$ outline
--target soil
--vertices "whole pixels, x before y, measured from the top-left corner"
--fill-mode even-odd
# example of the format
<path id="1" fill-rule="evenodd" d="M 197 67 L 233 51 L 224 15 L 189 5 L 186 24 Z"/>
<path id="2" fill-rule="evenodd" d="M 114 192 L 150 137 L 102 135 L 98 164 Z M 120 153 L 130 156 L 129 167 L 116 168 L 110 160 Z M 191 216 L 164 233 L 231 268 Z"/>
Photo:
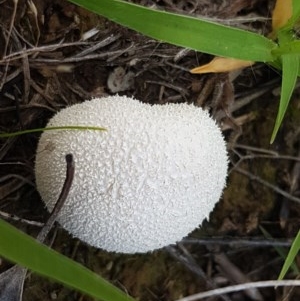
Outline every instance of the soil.
<path id="1" fill-rule="evenodd" d="M 270 146 L 270 139 L 278 106 L 281 75 L 266 65 L 258 64 L 234 74 L 192 75 L 189 70 L 210 60 L 211 56 L 159 42 L 127 29 L 64 1 L 34 0 L 30 7 L 30 1 L 18 0 L 15 16 L 13 7 L 14 1 L 5 1 L 1 2 L 0 19 L 0 132 L 9 132 L 44 127 L 51 116 L 57 111 L 67 106 L 88 99 L 117 93 L 135 97 L 141 101 L 153 104 L 164 104 L 170 102 L 186 102 L 209 109 L 222 128 L 228 144 L 230 167 L 227 187 L 222 198 L 208 220 L 179 244 L 145 255 L 116 255 L 90 247 L 72 237 L 58 226 L 52 232 L 53 241 L 52 248 L 74 259 L 107 279 L 138 300 L 173 300 L 212 288 L 250 281 L 277 279 L 284 261 L 275 248 L 284 244 L 288 246 L 299 229 L 300 221 L 299 188 L 299 88 L 295 90 L 286 117 L 275 142 Z M 48 215 L 35 188 L 34 179 L 34 161 L 36 145 L 40 134 L 29 134 L 0 140 L 0 216 L 34 237 L 40 228 L 21 221 L 17 221 L 10 214 L 26 220 L 44 222 Z M 142 0 L 134 2 L 170 11 L 209 18 L 231 25 L 266 34 L 270 31 L 270 16 L 275 2 L 270 0 L 218 0 L 158 1 Z M 29 272 L 26 280 L 23 300 L 93 300 L 88 297 Z M 300 300 L 300 290 L 296 288 L 275 290 L 270 288 L 257 291 L 233 293 L 227 296 L 228 300 Z M 10 265 L 3 259 L 0 263 L 0 272 Z M 293 279 L 298 275 L 291 271 L 287 277 Z M 213 300 L 225 300 L 220 295 Z M 267 239 L 265 231 L 274 239 Z"/>

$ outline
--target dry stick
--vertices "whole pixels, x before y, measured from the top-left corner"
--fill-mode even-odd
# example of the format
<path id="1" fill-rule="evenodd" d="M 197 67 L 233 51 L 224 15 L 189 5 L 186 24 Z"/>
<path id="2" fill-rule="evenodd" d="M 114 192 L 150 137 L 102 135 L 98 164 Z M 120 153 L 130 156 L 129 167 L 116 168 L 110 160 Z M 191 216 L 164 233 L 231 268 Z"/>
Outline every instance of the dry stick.
<path id="1" fill-rule="evenodd" d="M 82 57 L 87 55 L 95 51 L 108 45 L 117 40 L 121 37 L 121 34 L 116 34 L 118 35 L 111 35 L 93 46 L 89 47 L 86 49 L 75 55 L 75 57 Z"/>
<path id="2" fill-rule="evenodd" d="M 277 193 L 292 201 L 297 202 L 299 205 L 300 203 L 300 199 L 283 190 L 276 186 L 271 184 L 268 182 L 255 175 L 240 168 L 234 168 L 233 170 L 250 178 L 250 180 L 252 180 L 257 182 L 271 189 Z"/>
<path id="3" fill-rule="evenodd" d="M 215 253 L 213 256 L 215 263 L 217 263 L 217 268 L 225 277 L 231 281 L 231 283 L 238 284 L 242 284 L 247 283 L 251 281 L 243 272 L 243 271 L 232 262 L 231 262 L 227 256 L 227 255 L 222 252 L 220 253 Z M 252 289 L 246 289 L 244 292 L 250 299 L 258 301 L 262 301 L 263 297 L 259 291 L 259 290 L 255 288 L 250 288 Z"/>
<path id="4" fill-rule="evenodd" d="M 234 166 L 232 170 L 246 160 L 259 159 L 266 158 L 272 160 L 287 160 L 300 162 L 300 156 L 282 155 L 275 151 L 257 147 L 246 145 L 239 144 L 235 144 L 232 150 L 239 158 L 238 162 L 234 164 Z M 256 154 L 252 153 L 247 155 L 242 156 L 236 149 L 243 149 L 252 152 L 263 153 L 261 154 Z"/>
<path id="5" fill-rule="evenodd" d="M 31 10 L 32 13 L 34 17 L 36 29 L 37 31 L 37 35 L 35 45 L 38 45 L 38 43 L 40 39 L 41 32 L 40 31 L 38 19 L 38 14 L 37 9 L 33 1 L 32 0 L 28 0 L 28 5 Z"/>
<path id="6" fill-rule="evenodd" d="M 154 84 L 164 86 L 174 90 L 175 91 L 179 92 L 182 95 L 188 95 L 188 93 L 187 89 L 182 88 L 172 84 L 165 82 L 161 81 L 147 80 L 146 83 Z"/>
<path id="7" fill-rule="evenodd" d="M 4 71 L 1 74 L 0 86 L 0 90 L 1 92 L 4 85 L 8 80 L 7 79 L 7 73 L 9 68 L 9 64 L 8 61 L 5 65 Z"/>
<path id="8" fill-rule="evenodd" d="M 30 65 L 28 60 L 28 56 L 24 53 L 23 53 L 22 57 L 22 61 L 24 84 L 23 100 L 25 104 L 28 103 L 29 96 L 30 90 L 30 83 L 31 79 L 30 70 Z M 13 41 L 14 41 L 17 48 L 19 50 L 24 52 L 25 48 L 23 47 L 16 33 L 16 30 L 12 30 L 11 35 Z"/>
<path id="9" fill-rule="evenodd" d="M 38 235 L 36 239 L 40 242 L 43 242 L 51 229 L 60 211 L 64 204 L 70 190 L 73 181 L 74 175 L 75 167 L 72 154 L 67 154 L 65 158 L 66 158 L 67 168 L 66 178 L 61 192 L 57 202 L 56 203 L 52 211 L 50 216 L 42 229 Z"/>
<path id="10" fill-rule="evenodd" d="M 261 96 L 267 92 L 278 83 L 278 79 L 274 79 L 262 85 L 255 89 L 253 89 L 245 94 L 244 92 L 243 95 L 236 95 L 236 101 L 234 102 L 230 111 L 232 113 L 240 109 L 249 104 L 254 100 L 258 99 Z"/>
<path id="11" fill-rule="evenodd" d="M 253 155 L 248 155 L 242 156 L 239 162 L 241 161 L 241 162 L 246 160 L 261 159 L 279 160 L 284 160 L 295 161 L 300 162 L 300 157 L 298 157 L 287 155 L 276 155 L 278 156 L 270 155 L 261 155 L 251 154 Z"/>
<path id="12" fill-rule="evenodd" d="M 274 280 L 270 280 L 268 281 L 264 281 L 252 282 L 244 284 L 230 286 L 223 288 L 216 289 L 209 291 L 192 295 L 176 300 L 177 301 L 191 301 L 198 300 L 218 295 L 230 293 L 253 288 L 276 287 L 274 288 L 281 286 L 300 286 L 300 280 L 280 280 L 282 281 Z"/>
<path id="13" fill-rule="evenodd" d="M 64 43 L 60 42 L 56 44 L 34 47 L 27 49 L 15 52 L 8 55 L 7 55 L 0 60 L 0 64 L 13 61 L 22 58 L 25 54 L 28 56 L 32 54 L 43 52 L 52 52 L 62 48 L 77 46 L 84 46 L 88 44 L 87 42 L 77 41 L 79 42 Z"/>
<path id="14" fill-rule="evenodd" d="M 192 256 L 187 250 L 181 243 L 178 243 L 178 246 L 181 250 L 183 254 L 180 253 L 176 248 L 169 246 L 167 249 L 170 255 L 181 262 L 187 268 L 198 276 L 203 280 L 204 280 L 208 288 L 212 288 L 213 289 L 217 288 L 216 284 L 210 279 L 207 276 L 201 267 L 197 264 L 195 260 Z M 229 297 L 225 295 L 220 295 L 220 298 L 225 301 L 231 301 L 230 297 Z"/>
<path id="15" fill-rule="evenodd" d="M 238 166 L 242 164 L 242 162 L 249 160 L 258 159 L 262 159 L 264 158 L 272 160 L 288 160 L 293 161 L 300 162 L 300 157 L 291 156 L 287 155 L 281 155 L 278 153 L 274 151 L 266 149 L 250 146 L 245 145 L 235 144 L 232 150 L 233 153 L 238 156 L 238 158 L 237 162 L 231 162 L 233 163 L 233 167 L 228 171 L 228 174 L 232 174 L 230 173 L 235 170 Z M 250 153 L 249 155 L 243 155 L 236 149 L 243 149 L 247 150 L 251 152 L 254 151 L 254 152 L 263 153 L 261 154 Z"/>
<path id="16" fill-rule="evenodd" d="M 12 178 L 18 179 L 19 180 L 23 182 L 32 186 L 33 187 L 35 187 L 35 184 L 29 179 L 18 174 L 16 174 L 10 173 L 12 174 L 8 174 L 0 178 L 0 183 L 4 182 Z"/>
<path id="17" fill-rule="evenodd" d="M 1 146 L 0 147 L 0 160 L 2 161 L 4 157 L 12 147 L 16 139 L 16 137 L 11 137 L 7 139 L 6 139 L 5 143 Z"/>
<path id="18" fill-rule="evenodd" d="M 22 186 L 26 184 L 30 184 L 31 182 L 26 178 L 18 175 L 19 178 L 14 178 L 8 182 L 3 184 L 1 182 L 5 180 L 2 180 L 6 178 L 10 179 L 10 175 L 8 175 L 0 178 L 1 187 L 0 188 L 0 200 L 4 199 L 9 195 L 21 188 Z M 33 186 L 34 186 L 33 182 L 32 185 Z"/>
<path id="19" fill-rule="evenodd" d="M 173 61 L 176 63 L 180 60 L 185 57 L 191 52 L 192 52 L 192 50 L 187 48 L 182 48 L 184 49 L 179 50 L 179 52 L 177 52 L 177 53 L 174 57 Z"/>
<path id="20" fill-rule="evenodd" d="M 299 188 L 300 168 L 300 162 L 298 161 L 299 162 L 294 162 L 292 169 L 289 173 L 289 187 L 288 191 L 291 195 L 295 195 L 299 196 Z M 290 202 L 285 198 L 284 197 L 281 203 L 279 214 L 279 217 L 280 225 L 282 229 L 286 228 L 286 224 L 288 219 L 290 215 Z M 297 155 L 299 158 L 300 154 L 300 148 L 298 145 Z"/>
<path id="21" fill-rule="evenodd" d="M 0 210 L 0 216 L 6 219 L 9 219 L 15 221 L 24 223 L 29 225 L 33 225 L 39 227 L 43 227 L 44 225 L 44 223 L 33 221 L 26 219 L 21 218 L 13 214 L 11 214 L 4 212 Z"/>
<path id="22" fill-rule="evenodd" d="M 35 103 L 34 104 L 30 103 L 31 104 L 24 105 L 20 105 L 20 109 L 23 110 L 33 108 L 39 108 L 47 110 L 51 112 L 56 113 L 57 111 L 50 107 L 46 105 Z M 15 106 L 11 106 L 11 107 L 0 108 L 0 113 L 12 112 L 15 111 Z M 10 95 L 4 94 L 5 96 L 9 96 Z"/>
<path id="23" fill-rule="evenodd" d="M 48 104 L 53 102 L 53 98 L 46 93 L 45 92 L 34 80 L 31 80 L 31 87 L 46 100 Z"/>
<path id="24" fill-rule="evenodd" d="M 243 246 L 250 247 L 290 247 L 293 241 L 289 240 L 276 240 L 274 239 L 270 240 L 258 238 L 240 239 L 240 238 L 218 237 L 214 237 L 210 238 L 202 238 L 201 239 L 195 238 L 185 238 L 180 242 L 184 244 L 203 245 L 205 246 L 210 245 L 224 245 L 228 246 L 232 248 L 238 248 Z"/>
<path id="25" fill-rule="evenodd" d="M 75 56 L 62 59 L 43 59 L 45 58 L 30 59 L 30 63 L 33 64 L 51 64 L 72 63 L 81 62 L 83 61 L 100 59 L 109 57 L 115 55 L 120 55 L 124 53 L 134 49 L 133 45 L 130 45 L 130 46 L 124 49 L 120 50 L 110 51 L 97 54 L 87 55 L 83 57 L 75 57 Z"/>
<path id="26" fill-rule="evenodd" d="M 300 163 L 299 161 L 294 164 L 291 174 L 291 180 L 290 189 L 289 189 L 291 194 L 294 194 L 299 188 L 300 169 Z M 300 154 L 300 147 L 298 147 L 298 151 L 297 155 L 299 158 Z"/>
<path id="27" fill-rule="evenodd" d="M 22 301 L 23 288 L 26 275 L 28 269 L 15 264 L 14 266 L 9 269 L 0 275 L 0 301 Z M 37 240 L 42 243 L 51 229 L 56 219 L 59 212 L 64 204 L 70 190 L 73 180 L 75 167 L 74 166 L 73 156 L 70 154 L 66 155 L 67 168 L 66 177 L 61 193 L 51 214 L 44 226 L 38 234 Z"/>
<path id="28" fill-rule="evenodd" d="M 7 72 L 10 65 L 8 61 L 5 65 L 5 68 L 4 73 L 1 74 L 1 75 L 0 90 L 1 91 L 4 85 L 5 84 L 10 81 L 17 77 L 21 72 L 22 74 L 22 70 L 23 69 L 19 68 L 13 71 L 9 74 L 7 76 Z"/>
<path id="29" fill-rule="evenodd" d="M 261 153 L 272 155 L 275 157 L 277 157 L 279 156 L 278 152 L 277 152 L 273 150 L 263 148 L 247 145 L 240 144 L 236 143 L 234 146 L 234 148 L 243 149 L 248 151 L 252 151 L 256 152 Z"/>
<path id="30" fill-rule="evenodd" d="M 11 21 L 8 32 L 8 36 L 7 36 L 4 49 L 3 56 L 6 56 L 8 46 L 9 42 L 13 27 L 16 15 L 17 7 L 18 4 L 18 0 L 13 0 L 14 8 L 13 6 L 13 11 L 11 19 Z"/>

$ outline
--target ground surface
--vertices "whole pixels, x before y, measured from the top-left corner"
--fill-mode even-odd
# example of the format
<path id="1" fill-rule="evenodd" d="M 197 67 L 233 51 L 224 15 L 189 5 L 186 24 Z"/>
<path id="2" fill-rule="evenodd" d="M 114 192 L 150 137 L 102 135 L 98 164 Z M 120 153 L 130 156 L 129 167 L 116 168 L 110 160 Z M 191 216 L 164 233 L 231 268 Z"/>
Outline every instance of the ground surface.
<path id="1" fill-rule="evenodd" d="M 283 262 L 273 246 L 266 246 L 267 242 L 261 228 L 265 229 L 273 237 L 275 245 L 282 241 L 288 243 L 298 230 L 300 221 L 300 204 L 288 198 L 299 195 L 299 90 L 295 91 L 289 110 L 277 139 L 273 145 L 269 144 L 279 98 L 280 75 L 264 65 L 256 65 L 237 74 L 207 75 L 201 76 L 189 74 L 189 69 L 211 60 L 210 56 L 154 41 L 62 1 L 34 0 L 37 18 L 27 1 L 20 0 L 13 17 L 13 1 L 3 1 L 0 6 L 0 130 L 6 132 L 42 127 L 55 112 L 66 106 L 93 97 L 116 93 L 131 95 L 147 103 L 188 102 L 209 108 L 224 130 L 228 145 L 231 163 L 228 184 L 223 197 L 212 214 L 209 222 L 205 222 L 203 227 L 189 236 L 195 239 L 150 254 L 126 256 L 110 254 L 90 247 L 70 237 L 66 232 L 59 228 L 54 231 L 55 238 L 53 248 L 83 264 L 103 276 L 139 300 L 172 300 L 215 287 L 225 286 L 250 280 L 254 281 L 276 279 Z M 9 214 L 35 221 L 44 221 L 47 214 L 35 189 L 33 168 L 35 150 L 39 135 L 33 134 L 0 140 L 0 209 L 2 218 Z M 145 1 L 136 2 L 172 11 L 217 19 L 231 25 L 267 34 L 270 24 L 269 19 L 274 1 L 251 0 Z M 29 274 L 26 281 L 24 300 L 91 300 L 86 297 L 35 275 Z M 227 296 L 227 300 L 299 300 L 300 293 L 298 289 L 286 290 L 263 289 L 259 292 L 237 293 Z M 19 228 L 35 236 L 39 228 L 8 219 Z M 9 263 L 2 261 L 1 272 L 7 267 Z M 93 29 L 95 34 L 88 38 L 86 33 Z M 226 109 L 233 113 L 229 117 L 224 113 Z M 277 191 L 286 191 L 286 198 Z M 290 273 L 289 277 L 294 278 L 296 274 Z"/>

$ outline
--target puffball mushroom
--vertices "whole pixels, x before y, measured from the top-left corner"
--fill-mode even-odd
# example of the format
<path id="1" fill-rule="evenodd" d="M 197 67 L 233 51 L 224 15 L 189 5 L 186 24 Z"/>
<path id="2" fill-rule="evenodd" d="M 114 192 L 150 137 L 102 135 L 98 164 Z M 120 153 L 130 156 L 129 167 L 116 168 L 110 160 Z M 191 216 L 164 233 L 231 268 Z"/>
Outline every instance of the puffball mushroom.
<path id="1" fill-rule="evenodd" d="M 47 127 L 62 126 L 92 126 L 105 127 L 107 131 L 87 130 L 59 130 L 45 131 L 40 138 L 37 150 L 35 170 L 37 188 L 48 209 L 52 210 L 60 194 L 65 178 L 66 170 L 65 155 L 72 152 L 75 163 L 75 174 L 72 186 L 66 201 L 57 219 L 60 224 L 75 237 L 93 246 L 110 251 L 125 253 L 140 253 L 155 250 L 179 241 L 202 223 L 212 210 L 219 199 L 225 184 L 227 172 L 227 155 L 225 142 L 220 129 L 206 111 L 192 105 L 184 104 L 149 105 L 128 97 L 118 95 L 83 102 L 63 109 L 50 120 Z"/>

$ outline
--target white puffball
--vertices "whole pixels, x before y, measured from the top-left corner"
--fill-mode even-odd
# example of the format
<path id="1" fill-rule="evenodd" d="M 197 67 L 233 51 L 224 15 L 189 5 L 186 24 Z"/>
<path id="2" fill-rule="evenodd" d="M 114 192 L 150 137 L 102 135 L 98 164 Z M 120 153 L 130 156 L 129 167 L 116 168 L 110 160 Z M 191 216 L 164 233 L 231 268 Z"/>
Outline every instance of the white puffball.
<path id="1" fill-rule="evenodd" d="M 65 155 L 72 152 L 75 163 L 75 174 L 71 190 L 58 218 L 59 223 L 74 236 L 91 245 L 110 251 L 131 253 L 151 251 L 179 241 L 202 223 L 212 210 L 219 199 L 225 184 L 227 172 L 227 155 L 225 143 L 221 132 L 214 120 L 209 117 L 208 113 L 193 105 L 183 104 L 149 105 L 127 97 L 113 96 L 107 98 L 95 99 L 71 106 L 57 113 L 46 126 L 91 126 L 104 127 L 108 131 L 78 130 L 61 130 L 45 131 L 41 136 L 37 150 L 35 171 L 37 188 L 48 209 L 52 210 L 60 194 L 66 175 Z"/>

